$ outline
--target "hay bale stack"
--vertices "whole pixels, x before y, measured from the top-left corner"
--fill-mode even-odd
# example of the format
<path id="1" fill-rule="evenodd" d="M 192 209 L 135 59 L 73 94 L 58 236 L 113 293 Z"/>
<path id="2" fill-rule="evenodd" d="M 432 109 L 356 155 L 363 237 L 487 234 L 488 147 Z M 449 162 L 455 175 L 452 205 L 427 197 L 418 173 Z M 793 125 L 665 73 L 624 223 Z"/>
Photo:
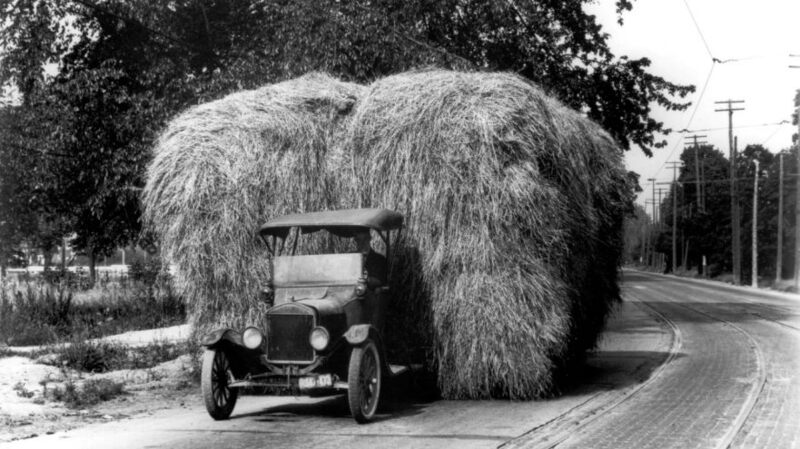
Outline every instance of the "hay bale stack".
<path id="1" fill-rule="evenodd" d="M 176 281 L 187 298 L 196 332 L 219 325 L 240 326 L 257 322 L 265 310 L 256 297 L 258 289 L 268 277 L 267 252 L 257 237 L 257 229 L 268 218 L 283 213 L 327 209 L 335 201 L 326 165 L 329 158 L 336 162 L 339 157 L 331 154 L 345 129 L 353 105 L 364 90 L 363 86 L 341 82 L 323 74 L 310 74 L 303 77 L 254 90 L 241 92 L 187 110 L 172 121 L 157 142 L 154 159 L 148 169 L 144 195 L 145 217 L 160 238 L 163 257 L 177 267 Z"/>
<path id="2" fill-rule="evenodd" d="M 397 260 L 400 271 L 393 289 L 397 297 L 393 335 L 386 340 L 398 351 L 398 345 L 427 346 L 438 371 L 439 385 L 445 398 L 533 398 L 552 392 L 555 372 L 593 345 L 611 306 L 618 298 L 616 275 L 620 257 L 621 218 L 628 192 L 619 148 L 598 126 L 544 94 L 540 89 L 514 75 L 422 71 L 389 77 L 375 82 L 357 105 L 348 136 L 348 151 L 359 170 L 358 183 L 362 204 L 396 209 L 405 215 L 407 227 Z"/>

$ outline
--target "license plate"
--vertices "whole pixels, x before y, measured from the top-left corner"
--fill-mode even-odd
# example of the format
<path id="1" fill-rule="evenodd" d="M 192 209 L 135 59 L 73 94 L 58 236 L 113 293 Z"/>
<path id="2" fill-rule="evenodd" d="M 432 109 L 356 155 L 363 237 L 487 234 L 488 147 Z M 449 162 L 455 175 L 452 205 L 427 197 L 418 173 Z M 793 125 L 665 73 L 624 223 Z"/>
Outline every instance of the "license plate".
<path id="1" fill-rule="evenodd" d="M 332 375 L 328 374 L 324 374 L 314 377 L 304 377 L 299 379 L 299 388 L 302 389 L 323 388 L 327 388 L 332 387 L 333 383 Z"/>

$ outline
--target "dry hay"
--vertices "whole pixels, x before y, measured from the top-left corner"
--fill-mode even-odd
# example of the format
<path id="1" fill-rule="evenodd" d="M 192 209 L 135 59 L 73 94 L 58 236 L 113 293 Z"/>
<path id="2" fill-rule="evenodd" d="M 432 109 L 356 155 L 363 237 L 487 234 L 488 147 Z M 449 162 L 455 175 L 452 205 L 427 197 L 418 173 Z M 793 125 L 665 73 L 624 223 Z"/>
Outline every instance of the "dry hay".
<path id="1" fill-rule="evenodd" d="M 620 257 L 621 220 L 628 196 L 620 149 L 598 126 L 544 94 L 540 89 L 513 75 L 425 71 L 397 75 L 375 82 L 356 106 L 346 149 L 359 167 L 357 182 L 363 206 L 389 207 L 405 214 L 407 227 L 397 260 L 400 272 L 393 287 L 396 297 L 392 331 L 387 341 L 395 353 L 426 346 L 438 372 L 438 382 L 445 398 L 533 398 L 554 391 L 554 374 L 592 346 L 618 294 L 616 278 Z"/>
<path id="2" fill-rule="evenodd" d="M 417 357 L 424 352 L 437 370 L 443 395 L 452 398 L 508 397 L 518 399 L 541 396 L 554 390 L 554 374 L 593 345 L 609 310 L 618 296 L 616 277 L 619 260 L 622 211 L 628 199 L 619 149 L 597 126 L 546 96 L 542 91 L 514 75 L 428 71 L 393 76 L 374 83 L 366 93 L 362 87 L 312 75 L 195 107 L 173 121 L 160 139 L 149 173 L 145 196 L 146 215 L 162 240 L 164 257 L 178 265 L 178 280 L 193 307 L 193 319 L 202 329 L 221 324 L 238 327 L 259 322 L 264 311 L 254 296 L 268 275 L 266 253 L 254 234 L 261 223 L 279 213 L 353 206 L 391 207 L 405 214 L 407 226 L 395 266 L 393 310 L 389 316 L 392 328 L 385 341 L 394 355 Z"/>
<path id="3" fill-rule="evenodd" d="M 327 209 L 333 201 L 331 183 L 326 167 L 327 159 L 337 160 L 333 153 L 354 103 L 364 90 L 362 86 L 341 82 L 323 74 L 310 74 L 300 78 L 232 95 L 187 110 L 172 121 L 157 142 L 154 158 L 148 169 L 144 194 L 145 218 L 161 240 L 163 257 L 177 267 L 176 281 L 188 300 L 196 332 L 219 325 L 239 327 L 260 321 L 264 307 L 256 298 L 258 290 L 268 278 L 267 250 L 257 237 L 257 228 L 267 219 L 281 213 Z"/>

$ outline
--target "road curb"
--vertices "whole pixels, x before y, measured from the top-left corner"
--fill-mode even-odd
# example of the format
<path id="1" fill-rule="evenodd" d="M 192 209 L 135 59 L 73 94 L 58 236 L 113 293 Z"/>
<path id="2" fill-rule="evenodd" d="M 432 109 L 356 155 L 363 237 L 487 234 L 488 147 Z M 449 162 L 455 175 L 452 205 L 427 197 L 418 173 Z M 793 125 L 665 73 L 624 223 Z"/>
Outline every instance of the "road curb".
<path id="1" fill-rule="evenodd" d="M 726 290 L 739 293 L 747 293 L 753 295 L 760 295 L 783 299 L 795 300 L 800 301 L 800 294 L 790 293 L 751 287 L 749 286 L 738 286 L 719 281 L 712 280 L 683 277 L 670 274 L 657 273 L 630 268 L 624 268 L 623 270 L 645 275 L 649 275 L 674 280 L 684 281 L 700 285 L 711 286 L 721 290 Z"/>

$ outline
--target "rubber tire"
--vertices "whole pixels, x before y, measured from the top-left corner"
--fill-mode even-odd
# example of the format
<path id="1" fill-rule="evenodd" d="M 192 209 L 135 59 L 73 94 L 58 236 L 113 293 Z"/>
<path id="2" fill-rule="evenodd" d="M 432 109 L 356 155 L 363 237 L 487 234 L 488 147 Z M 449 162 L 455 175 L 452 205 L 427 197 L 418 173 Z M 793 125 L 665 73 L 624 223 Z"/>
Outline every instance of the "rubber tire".
<path id="1" fill-rule="evenodd" d="M 210 416 L 216 420 L 224 420 L 229 418 L 236 404 L 239 392 L 238 389 L 228 387 L 228 383 L 231 371 L 231 365 L 226 353 L 222 350 L 218 349 L 207 349 L 204 354 L 201 375 L 201 388 L 204 401 L 207 410 Z M 221 391 L 215 396 L 215 395 L 215 391 Z"/>
<path id="2" fill-rule="evenodd" d="M 354 419 L 360 424 L 368 423 L 372 420 L 377 410 L 382 383 L 381 360 L 379 351 L 374 341 L 368 339 L 364 344 L 353 348 L 350 358 L 348 373 L 348 400 L 350 411 Z M 373 373 L 370 380 L 364 379 L 365 369 Z"/>

